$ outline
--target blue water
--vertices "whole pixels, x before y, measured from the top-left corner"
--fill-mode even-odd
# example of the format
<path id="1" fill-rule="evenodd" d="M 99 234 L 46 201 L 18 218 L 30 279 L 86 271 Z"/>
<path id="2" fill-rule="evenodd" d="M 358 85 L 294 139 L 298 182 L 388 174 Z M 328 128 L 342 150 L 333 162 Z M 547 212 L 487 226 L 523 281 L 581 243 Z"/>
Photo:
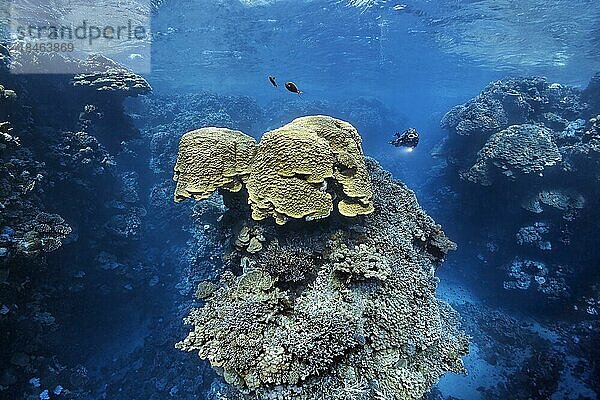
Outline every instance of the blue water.
<path id="1" fill-rule="evenodd" d="M 208 90 L 227 95 L 247 95 L 264 104 L 274 100 L 284 105 L 297 99 L 273 90 L 265 79 L 270 75 L 295 82 L 303 89 L 305 100 L 332 101 L 346 100 L 360 96 L 374 97 L 402 119 L 403 124 L 418 127 L 426 132 L 424 146 L 409 157 L 414 172 L 428 165 L 429 151 L 439 140 L 439 120 L 448 109 L 473 97 L 489 82 L 512 75 L 539 75 L 548 77 L 549 81 L 584 86 L 600 65 L 598 24 L 600 13 L 593 1 L 514 2 L 510 1 L 414 1 L 406 4 L 406 10 L 393 10 L 402 2 L 372 1 L 373 6 L 353 7 L 342 1 L 273 1 L 268 5 L 247 6 L 234 1 L 177 1 L 175 5 L 164 1 L 153 20 L 153 30 L 161 37 L 153 45 L 153 66 L 152 81 L 156 92 Z M 367 151 L 370 155 L 392 155 L 392 150 L 386 144 L 394 125 L 386 131 L 362 131 Z M 412 185 L 420 183 L 418 173 L 400 175 L 403 180 Z"/>
<path id="2" fill-rule="evenodd" d="M 45 309 L 59 319 L 56 328 L 7 327 L 0 383 L 0 399 L 46 399 L 42 389 L 71 388 L 47 399 L 122 400 L 211 399 L 224 382 L 203 360 L 174 348 L 189 329 L 180 322 L 194 304 L 193 294 L 199 281 L 218 277 L 223 243 L 212 236 L 218 216 L 202 212 L 201 206 L 173 209 L 171 179 L 178 137 L 201 124 L 208 111 L 229 116 L 222 123 L 256 137 L 306 114 L 328 114 L 351 122 L 362 135 L 364 151 L 415 192 L 420 204 L 459 246 L 436 272 L 440 280 L 436 295 L 459 311 L 472 344 L 465 362 L 468 375 L 446 374 L 432 390 L 430 400 L 550 399 L 561 400 L 597 399 L 600 363 L 595 357 L 600 337 L 597 313 L 585 310 L 583 294 L 599 294 L 597 225 L 581 233 L 591 254 L 580 255 L 585 265 L 576 272 L 584 276 L 566 301 L 557 302 L 503 289 L 505 274 L 495 251 L 504 216 L 500 208 L 496 216 L 472 208 L 480 191 L 443 183 L 447 164 L 431 154 L 449 133 L 439 125 L 443 116 L 453 107 L 477 96 L 489 83 L 509 77 L 537 76 L 582 89 L 600 69 L 600 4 L 592 0 L 412 0 L 402 1 L 292 0 L 164 0 L 152 6 L 151 72 L 142 75 L 152 87 L 152 94 L 126 100 L 122 112 L 131 124 L 117 118 L 106 123 L 121 134 L 129 128 L 137 131 L 137 137 L 109 140 L 117 163 L 116 172 L 90 189 L 79 204 L 80 187 L 59 183 L 39 196 L 76 227 L 77 238 L 43 260 L 52 282 L 38 283 L 44 289 L 14 301 L 7 295 L 0 299 L 12 311 L 14 303 L 32 312 L 20 322 Z M 52 103 L 52 85 L 34 106 L 34 117 L 55 109 L 54 120 L 38 124 L 41 130 L 79 130 L 78 124 L 61 126 L 62 118 L 77 118 L 76 112 Z M 131 236 L 112 237 L 104 231 L 115 214 L 137 215 L 142 227 Z M 411 127 L 418 129 L 422 140 L 413 151 L 389 146 L 394 133 Z M 531 366 L 540 351 L 540 365 L 558 354 L 562 364 L 553 379 Z M 553 262 L 578 264 L 577 250 L 564 250 Z M 287 81 L 294 81 L 303 92 L 302 98 L 280 88 Z M 133 67 L 128 48 L 111 57 Z M 30 332 L 36 344 L 24 344 L 15 332 Z M 527 386 L 529 392 L 506 397 L 511 388 Z M 35 151 L 44 147 L 31 138 L 23 142 Z M 18 273 L 24 287 L 34 272 Z M 32 356 L 24 366 L 14 355 L 18 353 Z M 267 76 L 275 76 L 281 86 L 274 89 Z M 129 201 L 123 187 L 134 191 L 136 199 Z M 13 109 L 5 108 L 1 117 L 13 118 Z M 64 181 L 76 181 L 80 168 Z M 38 94 L 25 92 L 22 97 L 35 99 Z M 41 387 L 31 383 L 29 379 L 41 379 Z M 157 115 L 169 107 L 169 116 Z M 595 208 L 588 215 L 600 215 Z"/>

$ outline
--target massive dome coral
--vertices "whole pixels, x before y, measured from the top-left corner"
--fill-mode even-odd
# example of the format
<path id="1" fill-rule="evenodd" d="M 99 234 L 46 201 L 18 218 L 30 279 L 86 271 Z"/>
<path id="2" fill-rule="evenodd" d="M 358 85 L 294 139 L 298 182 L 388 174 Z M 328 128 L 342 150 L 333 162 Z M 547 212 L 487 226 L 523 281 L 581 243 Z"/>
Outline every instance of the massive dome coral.
<path id="1" fill-rule="evenodd" d="M 177 185 L 175 196 L 176 201 L 181 201 L 190 198 L 201 200 L 210 197 L 214 191 L 220 188 L 235 192 L 242 190 L 242 183 L 250 173 L 250 168 L 249 164 L 256 151 L 256 143 L 254 139 L 239 131 L 210 127 L 189 132 L 183 136 L 179 148 L 179 153 L 175 170 L 175 178 Z"/>
<path id="2" fill-rule="evenodd" d="M 177 347 L 196 353 L 211 364 L 228 385 L 220 390 L 219 397 L 225 399 L 420 399 L 443 373 L 464 371 L 461 358 L 468 351 L 468 339 L 460 329 L 457 312 L 434 296 L 437 283 L 434 270 L 455 245 L 445 237 L 440 227 L 419 207 L 413 192 L 395 180 L 374 161 L 363 157 L 358 134 L 349 124 L 329 117 L 306 117 L 266 134 L 258 146 L 247 178 L 242 178 L 250 197 L 232 196 L 238 202 L 250 201 L 252 208 L 233 205 L 220 220 L 224 237 L 231 237 L 231 246 L 223 258 L 228 268 L 217 282 L 203 282 L 197 291 L 204 305 L 193 310 L 185 321 L 194 328 Z M 329 218 L 282 226 L 265 217 L 300 216 L 303 209 L 324 207 L 330 211 L 334 195 L 349 204 L 364 205 L 362 218 L 343 218 L 344 212 L 332 214 Z M 248 240 L 250 235 L 265 244 L 256 252 L 238 244 Z M 262 209 L 253 203 L 260 193 L 262 202 L 279 196 L 285 199 Z M 301 197 L 322 193 L 325 206 Z M 274 190 L 269 187 L 284 183 L 295 190 Z M 300 206 L 296 215 L 289 210 L 294 199 Z M 194 145 L 205 150 L 205 143 L 200 141 Z M 178 181 L 183 177 L 180 163 Z"/>
<path id="3" fill-rule="evenodd" d="M 340 214 L 349 217 L 373 213 L 372 189 L 366 169 L 359 133 L 350 124 L 327 116 L 311 116 L 297 119 L 283 127 L 266 133 L 259 144 L 255 145 L 254 139 L 240 132 L 221 128 L 206 128 L 186 134 L 181 141 L 174 179 L 178 182 L 175 197 L 176 201 L 192 198 L 200 199 L 209 197 L 216 189 L 225 189 L 234 192 L 240 191 L 245 183 L 253 219 L 261 220 L 271 216 L 281 225 L 292 219 L 303 219 L 310 220 L 328 217 L 336 204 Z"/>
<path id="4" fill-rule="evenodd" d="M 513 179 L 520 174 L 541 173 L 545 168 L 555 165 L 563 159 L 552 136 L 552 132 L 542 125 L 528 124 L 522 125 L 514 125 L 493 135 L 479 152 L 477 162 L 465 173 L 461 177 L 470 181 L 479 183 L 483 185 L 490 185 L 492 181 L 491 170 L 496 169 L 498 173 Z"/>

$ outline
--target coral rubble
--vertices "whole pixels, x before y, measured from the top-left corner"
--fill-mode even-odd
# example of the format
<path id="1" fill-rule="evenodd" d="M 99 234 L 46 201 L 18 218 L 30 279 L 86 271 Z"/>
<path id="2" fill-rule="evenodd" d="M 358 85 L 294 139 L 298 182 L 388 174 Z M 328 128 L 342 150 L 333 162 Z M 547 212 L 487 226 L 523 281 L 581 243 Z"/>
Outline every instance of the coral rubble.
<path id="1" fill-rule="evenodd" d="M 418 204 L 413 193 L 383 170 L 375 161 L 361 156 L 359 135 L 349 124 L 327 117 L 304 117 L 278 130 L 268 132 L 257 146 L 257 156 L 249 162 L 251 171 L 246 183 L 249 197 L 224 195 L 230 208 L 221 220 L 220 229 L 231 233 L 232 243 L 224 258 L 228 268 L 215 283 L 201 283 L 197 292 L 205 305 L 194 309 L 186 319 L 194 330 L 177 346 L 184 350 L 197 352 L 202 359 L 206 359 L 231 387 L 221 394 L 231 399 L 313 398 L 348 399 L 389 398 L 420 399 L 444 372 L 464 372 L 461 356 L 468 352 L 468 339 L 460 329 L 458 315 L 451 307 L 435 298 L 436 281 L 435 269 L 454 245 Z M 263 194 L 262 201 L 277 193 L 279 203 L 272 199 L 271 215 L 305 216 L 303 212 L 292 213 L 284 207 L 319 189 L 327 178 L 331 181 L 326 188 L 338 196 L 370 207 L 369 213 L 333 214 L 324 219 L 295 220 L 282 227 L 261 215 L 257 218 L 252 191 Z M 292 178 L 305 191 L 285 190 L 265 192 L 264 186 L 285 185 Z M 199 153 L 215 138 L 209 136 L 194 143 Z M 188 137 L 182 140 L 184 154 L 190 154 Z M 271 168 L 252 182 L 256 169 Z M 257 251 L 249 251 L 254 239 L 262 247 Z M 317 153 L 319 158 L 297 156 Z M 230 176 L 237 176 L 236 168 L 231 168 Z M 232 156 L 236 152 L 226 152 L 220 156 Z M 230 142 L 235 150 L 238 139 Z"/>

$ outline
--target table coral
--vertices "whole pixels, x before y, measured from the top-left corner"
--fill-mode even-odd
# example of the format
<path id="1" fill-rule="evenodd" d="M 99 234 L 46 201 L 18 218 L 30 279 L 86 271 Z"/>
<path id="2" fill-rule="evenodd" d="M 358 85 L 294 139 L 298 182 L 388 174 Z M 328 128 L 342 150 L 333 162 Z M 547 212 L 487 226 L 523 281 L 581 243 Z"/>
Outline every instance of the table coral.
<path id="1" fill-rule="evenodd" d="M 255 157 L 252 162 L 251 171 L 247 185 L 252 212 L 252 217 L 256 220 L 261 220 L 273 215 L 278 224 L 284 224 L 289 218 L 302 219 L 317 219 L 329 216 L 333 208 L 333 197 L 324 190 L 326 186 L 325 179 L 333 177 L 332 165 L 334 161 L 333 154 L 326 140 L 309 131 L 292 127 L 286 127 L 266 133 L 261 140 Z"/>
<path id="2" fill-rule="evenodd" d="M 149 84 L 142 76 L 136 74 L 124 67 L 120 64 L 102 55 L 89 56 L 86 60 L 79 62 L 81 73 L 76 74 L 73 78 L 72 84 L 76 87 L 86 87 L 101 92 L 105 91 L 122 93 L 126 96 L 135 96 L 148 93 L 152 90 Z"/>

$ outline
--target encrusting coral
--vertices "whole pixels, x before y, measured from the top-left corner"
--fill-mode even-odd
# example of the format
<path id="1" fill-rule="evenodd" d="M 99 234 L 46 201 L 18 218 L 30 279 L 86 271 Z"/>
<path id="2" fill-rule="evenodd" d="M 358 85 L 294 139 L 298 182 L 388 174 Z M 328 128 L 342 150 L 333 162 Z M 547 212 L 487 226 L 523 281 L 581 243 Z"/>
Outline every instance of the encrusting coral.
<path id="1" fill-rule="evenodd" d="M 373 213 L 372 189 L 365 166 L 360 137 L 357 131 L 348 123 L 326 116 L 313 116 L 296 119 L 284 127 L 266 133 L 257 146 L 252 138 L 240 132 L 221 128 L 205 128 L 187 133 L 181 140 L 174 178 L 177 182 L 176 202 L 187 198 L 206 199 L 219 187 L 237 193 L 245 185 L 254 220 L 262 220 L 271 216 L 281 225 L 292 219 L 312 220 L 328 217 L 334 209 L 334 199 L 340 214 L 349 217 Z"/>
<path id="2" fill-rule="evenodd" d="M 282 131 L 265 135 L 268 141 L 293 138 L 311 138 L 327 157 L 320 159 L 325 164 L 338 157 L 361 179 L 352 181 L 352 174 L 338 166 L 328 169 L 310 162 L 280 164 L 287 175 L 301 174 L 306 182 L 337 174 L 348 174 L 331 185 L 346 186 L 345 196 L 358 202 L 368 199 L 373 212 L 361 218 L 347 219 L 335 214 L 328 218 L 291 227 L 274 224 L 268 218 L 253 222 L 248 208 L 232 207 L 221 221 L 221 229 L 231 234 L 232 246 L 224 258 L 229 268 L 216 284 L 202 283 L 196 292 L 205 305 L 192 311 L 186 320 L 194 329 L 177 347 L 197 354 L 208 361 L 230 386 L 222 395 L 227 399 L 405 399 L 420 399 L 441 375 L 449 371 L 464 372 L 461 357 L 468 352 L 468 339 L 460 329 L 457 313 L 435 297 L 437 279 L 434 275 L 436 267 L 454 245 L 418 205 L 414 193 L 395 180 L 374 161 L 351 152 L 360 148 L 360 141 L 347 136 L 334 136 L 329 143 L 324 135 L 311 134 L 320 129 L 317 121 L 353 132 L 346 123 L 324 117 L 308 117 L 303 121 L 290 124 Z M 253 254 L 243 247 L 258 235 L 265 241 L 263 250 Z M 340 156 L 351 143 L 349 154 Z M 276 180 L 287 178 L 272 173 Z M 256 180 L 266 186 L 273 182 Z"/>

